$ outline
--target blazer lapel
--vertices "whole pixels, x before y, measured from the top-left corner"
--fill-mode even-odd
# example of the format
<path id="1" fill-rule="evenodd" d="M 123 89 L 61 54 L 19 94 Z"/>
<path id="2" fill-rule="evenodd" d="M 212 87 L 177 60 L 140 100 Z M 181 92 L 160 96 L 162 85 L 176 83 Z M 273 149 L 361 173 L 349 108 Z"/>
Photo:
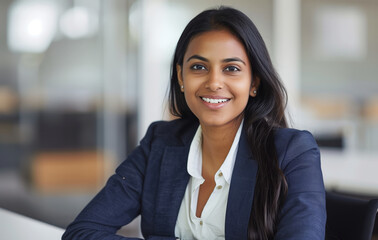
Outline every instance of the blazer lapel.
<path id="1" fill-rule="evenodd" d="M 167 146 L 164 151 L 161 163 L 160 174 L 158 188 L 158 193 L 156 201 L 155 230 L 156 233 L 162 236 L 173 236 L 178 214 L 190 176 L 187 171 L 187 159 L 192 139 L 193 139 L 196 128 L 195 127 L 185 132 L 181 137 L 181 139 L 184 144 L 180 146 Z"/>
<path id="2" fill-rule="evenodd" d="M 243 131 L 239 142 L 239 146 L 231 181 L 227 206 L 226 215 L 225 236 L 227 240 L 236 239 L 247 239 L 248 226 L 252 205 L 257 172 L 258 168 L 257 162 L 252 157 L 247 141 L 247 137 L 245 131 Z"/>

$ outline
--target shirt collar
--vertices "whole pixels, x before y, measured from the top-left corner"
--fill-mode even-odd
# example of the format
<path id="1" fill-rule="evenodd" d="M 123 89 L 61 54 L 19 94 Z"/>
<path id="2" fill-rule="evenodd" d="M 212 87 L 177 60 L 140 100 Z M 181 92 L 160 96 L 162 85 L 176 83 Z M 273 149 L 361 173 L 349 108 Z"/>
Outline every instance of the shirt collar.
<path id="1" fill-rule="evenodd" d="M 193 177 L 201 180 L 203 179 L 202 174 L 202 147 L 201 149 L 202 141 L 202 129 L 200 124 L 197 129 L 196 133 L 191 143 L 191 144 L 188 156 L 187 169 L 188 173 Z M 234 140 L 225 160 L 224 161 L 219 170 L 223 175 L 228 184 L 230 184 L 233 170 L 236 158 L 237 153 L 237 149 L 239 142 L 243 124 L 244 120 L 243 119 L 236 134 Z"/>
<path id="2" fill-rule="evenodd" d="M 202 179 L 202 151 L 201 147 L 202 139 L 202 129 L 200 124 L 191 143 L 190 150 L 189 150 L 187 166 L 187 170 L 190 175 L 195 178 Z"/>
<path id="3" fill-rule="evenodd" d="M 243 124 L 244 120 L 243 119 L 236 134 L 234 140 L 225 160 L 221 166 L 220 169 L 224 177 L 228 184 L 230 184 L 233 170 L 235 163 L 237 152 L 239 142 Z"/>

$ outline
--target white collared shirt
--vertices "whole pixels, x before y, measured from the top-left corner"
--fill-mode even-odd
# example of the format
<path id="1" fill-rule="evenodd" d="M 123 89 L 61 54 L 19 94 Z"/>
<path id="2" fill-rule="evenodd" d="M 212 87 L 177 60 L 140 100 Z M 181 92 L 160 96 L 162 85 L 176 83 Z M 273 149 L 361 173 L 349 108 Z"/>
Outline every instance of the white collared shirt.
<path id="1" fill-rule="evenodd" d="M 227 156 L 220 168 L 216 173 L 214 177 L 216 185 L 207 202 L 202 211 L 201 217 L 196 217 L 196 211 L 200 185 L 205 181 L 202 175 L 202 128 L 199 126 L 191 144 L 188 157 L 187 170 L 191 177 L 187 186 L 186 190 L 179 212 L 175 228 L 175 235 L 183 240 L 204 239 L 208 240 L 223 239 L 225 238 L 225 219 L 229 189 L 237 152 L 243 121 L 242 121 L 236 134 L 234 140 Z"/>

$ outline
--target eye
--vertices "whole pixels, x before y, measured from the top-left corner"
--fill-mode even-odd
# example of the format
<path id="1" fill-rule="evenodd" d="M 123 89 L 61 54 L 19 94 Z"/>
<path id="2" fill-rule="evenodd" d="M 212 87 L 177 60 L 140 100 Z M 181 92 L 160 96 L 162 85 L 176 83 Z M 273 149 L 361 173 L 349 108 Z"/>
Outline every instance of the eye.
<path id="1" fill-rule="evenodd" d="M 225 68 L 224 71 L 229 72 L 236 72 L 241 70 L 237 67 L 235 66 L 234 66 L 229 66 Z"/>
<path id="2" fill-rule="evenodd" d="M 199 64 L 195 64 L 191 66 L 190 69 L 195 70 L 206 70 L 205 66 Z"/>

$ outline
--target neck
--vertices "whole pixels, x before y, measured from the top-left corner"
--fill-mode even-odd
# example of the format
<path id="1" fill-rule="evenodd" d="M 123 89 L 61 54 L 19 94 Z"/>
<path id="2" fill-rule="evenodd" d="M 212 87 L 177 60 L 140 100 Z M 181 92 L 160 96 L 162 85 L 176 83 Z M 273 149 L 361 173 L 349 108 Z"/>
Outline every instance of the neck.
<path id="1" fill-rule="evenodd" d="M 208 174 L 212 176 L 220 167 L 223 163 L 230 149 L 241 122 L 241 120 L 236 122 L 230 123 L 229 126 L 216 127 L 210 126 L 205 126 L 201 125 L 202 131 L 202 157 L 203 155 L 202 168 L 203 174 Z"/>

